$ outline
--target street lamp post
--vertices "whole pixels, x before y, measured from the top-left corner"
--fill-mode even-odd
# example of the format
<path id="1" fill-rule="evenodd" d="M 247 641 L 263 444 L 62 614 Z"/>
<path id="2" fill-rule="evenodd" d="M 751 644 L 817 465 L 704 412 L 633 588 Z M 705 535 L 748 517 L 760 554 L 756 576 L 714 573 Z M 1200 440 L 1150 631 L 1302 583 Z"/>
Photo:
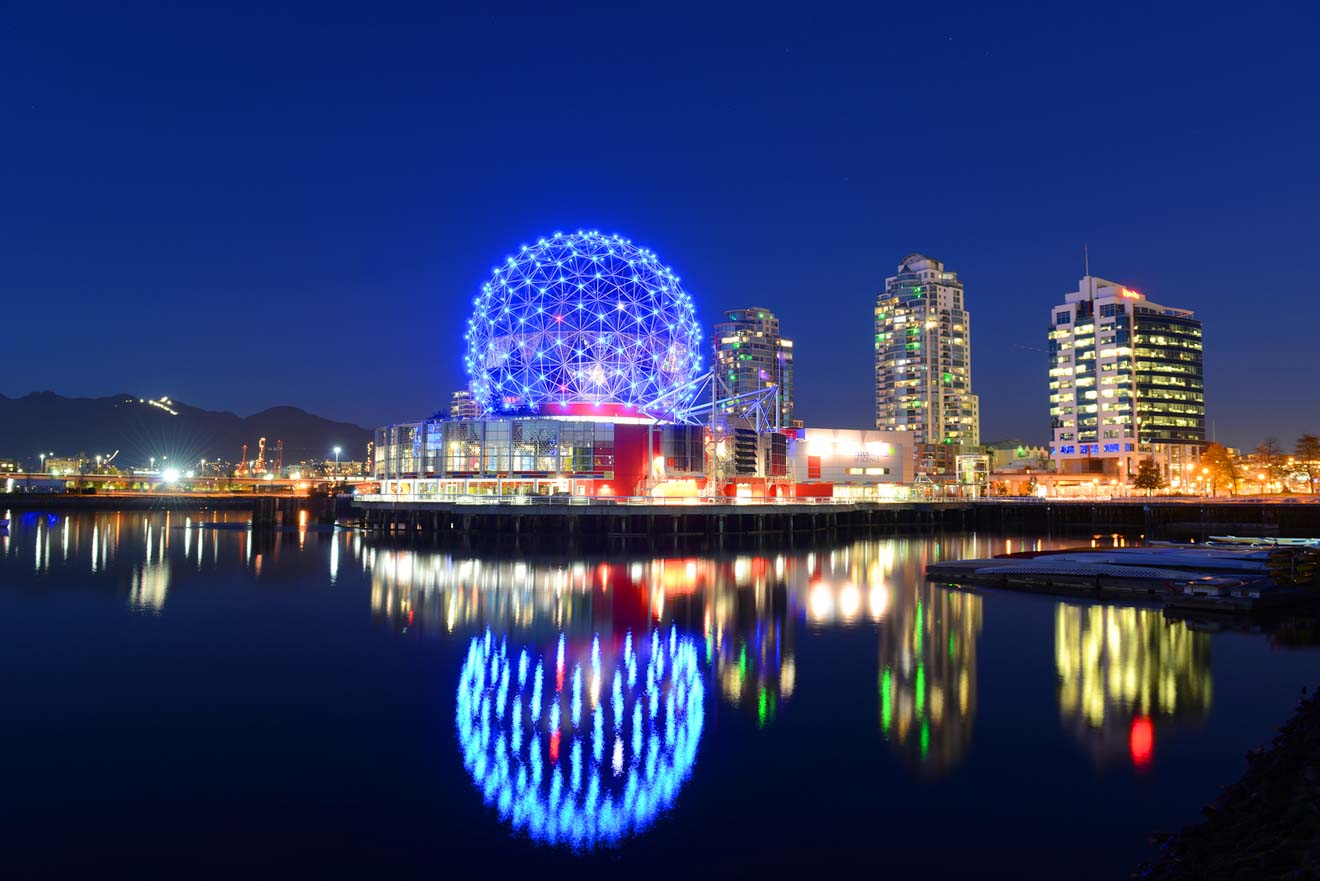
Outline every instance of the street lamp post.
<path id="1" fill-rule="evenodd" d="M 336 445 L 333 449 L 335 457 L 335 473 L 334 482 L 339 482 L 339 459 L 341 452 L 341 447 Z"/>

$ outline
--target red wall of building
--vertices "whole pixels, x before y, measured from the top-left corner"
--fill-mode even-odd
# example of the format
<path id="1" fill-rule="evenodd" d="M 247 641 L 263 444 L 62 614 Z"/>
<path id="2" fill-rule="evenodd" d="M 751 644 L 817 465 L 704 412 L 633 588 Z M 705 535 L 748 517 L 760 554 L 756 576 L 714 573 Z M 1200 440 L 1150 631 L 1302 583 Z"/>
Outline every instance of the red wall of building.
<path id="1" fill-rule="evenodd" d="M 616 424 L 614 428 L 615 452 L 615 477 L 609 484 L 614 496 L 630 496 L 636 493 L 638 484 L 645 478 L 651 457 L 647 449 L 648 429 L 646 425 Z"/>

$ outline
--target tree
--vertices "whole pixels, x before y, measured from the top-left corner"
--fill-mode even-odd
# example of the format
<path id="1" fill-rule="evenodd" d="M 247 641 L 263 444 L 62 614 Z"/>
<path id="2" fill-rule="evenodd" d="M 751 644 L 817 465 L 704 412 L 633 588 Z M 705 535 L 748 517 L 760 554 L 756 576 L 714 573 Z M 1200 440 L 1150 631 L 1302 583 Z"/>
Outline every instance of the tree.
<path id="1" fill-rule="evenodd" d="M 1269 481 L 1280 484 L 1282 489 L 1287 475 L 1287 457 L 1277 438 L 1271 436 L 1267 438 L 1256 447 L 1254 454 L 1258 465 Z"/>
<path id="2" fill-rule="evenodd" d="M 1225 446 L 1217 443 L 1210 443 L 1202 453 L 1201 463 L 1210 481 L 1212 494 L 1216 493 L 1219 485 L 1228 485 L 1231 494 L 1235 495 L 1240 474 L 1238 465 Z"/>
<path id="3" fill-rule="evenodd" d="M 1158 465 L 1152 459 L 1140 462 L 1137 472 L 1133 477 L 1131 482 L 1134 487 L 1146 490 L 1148 497 L 1156 490 L 1162 489 L 1165 485 L 1165 481 Z"/>
<path id="4" fill-rule="evenodd" d="M 1317 481 L 1320 477 L 1320 437 L 1308 433 L 1300 436 L 1296 441 L 1294 453 L 1295 458 L 1305 473 L 1310 493 L 1315 495 Z"/>

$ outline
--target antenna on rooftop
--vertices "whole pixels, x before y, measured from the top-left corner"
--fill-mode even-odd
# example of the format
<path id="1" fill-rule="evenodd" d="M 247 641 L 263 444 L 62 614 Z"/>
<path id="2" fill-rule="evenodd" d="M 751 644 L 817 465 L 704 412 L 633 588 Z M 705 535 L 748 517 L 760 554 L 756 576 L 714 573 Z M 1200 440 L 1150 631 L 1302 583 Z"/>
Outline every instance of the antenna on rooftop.
<path id="1" fill-rule="evenodd" d="M 1089 287 L 1090 299 L 1094 302 L 1095 296 L 1095 285 L 1089 269 L 1089 243 L 1084 242 L 1084 256 L 1085 276 L 1088 282 Z"/>

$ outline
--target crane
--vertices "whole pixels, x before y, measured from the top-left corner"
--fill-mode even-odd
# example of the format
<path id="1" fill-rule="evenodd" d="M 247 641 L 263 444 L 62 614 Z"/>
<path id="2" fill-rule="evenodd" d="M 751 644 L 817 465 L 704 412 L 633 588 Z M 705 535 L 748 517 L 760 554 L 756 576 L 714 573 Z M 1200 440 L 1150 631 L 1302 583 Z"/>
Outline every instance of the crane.
<path id="1" fill-rule="evenodd" d="M 259 475 L 265 473 L 265 459 L 266 439 L 264 436 L 259 438 L 258 453 L 256 463 L 256 469 Z"/>
<path id="2" fill-rule="evenodd" d="M 249 470 L 247 459 L 247 454 L 248 446 L 245 442 L 242 446 L 242 451 L 240 463 L 236 473 L 239 475 L 246 476 Z"/>
<path id="3" fill-rule="evenodd" d="M 278 476 L 282 469 L 283 443 L 282 439 L 276 439 L 274 470 L 277 476 Z"/>

